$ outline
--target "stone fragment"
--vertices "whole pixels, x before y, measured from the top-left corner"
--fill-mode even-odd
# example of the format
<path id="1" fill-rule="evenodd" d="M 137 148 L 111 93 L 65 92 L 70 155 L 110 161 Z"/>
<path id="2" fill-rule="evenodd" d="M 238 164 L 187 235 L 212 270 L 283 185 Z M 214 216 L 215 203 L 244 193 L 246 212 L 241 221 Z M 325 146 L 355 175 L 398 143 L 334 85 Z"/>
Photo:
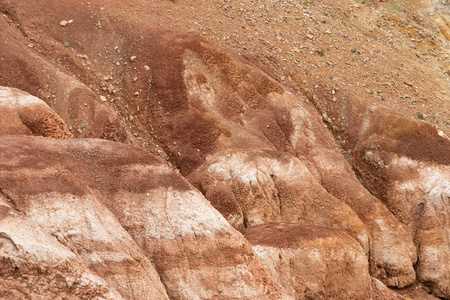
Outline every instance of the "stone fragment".
<path id="1" fill-rule="evenodd" d="M 110 86 L 109 84 L 107 89 L 110 94 L 112 94 L 114 91 L 114 86 L 110 84 Z"/>

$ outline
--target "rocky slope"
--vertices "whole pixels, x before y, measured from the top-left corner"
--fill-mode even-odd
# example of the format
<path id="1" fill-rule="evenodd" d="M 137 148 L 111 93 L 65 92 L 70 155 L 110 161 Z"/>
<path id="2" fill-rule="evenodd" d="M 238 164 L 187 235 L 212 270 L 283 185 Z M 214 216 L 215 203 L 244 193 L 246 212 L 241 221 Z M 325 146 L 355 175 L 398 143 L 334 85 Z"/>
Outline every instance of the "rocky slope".
<path id="1" fill-rule="evenodd" d="M 448 40 L 445 24 L 448 11 L 445 4 L 434 2 L 308 1 L 131 1 L 97 0 L 92 2 L 0 0 L 0 137 L 0 294 L 2 298 L 165 299 L 384 299 L 450 297 L 450 172 Z"/>

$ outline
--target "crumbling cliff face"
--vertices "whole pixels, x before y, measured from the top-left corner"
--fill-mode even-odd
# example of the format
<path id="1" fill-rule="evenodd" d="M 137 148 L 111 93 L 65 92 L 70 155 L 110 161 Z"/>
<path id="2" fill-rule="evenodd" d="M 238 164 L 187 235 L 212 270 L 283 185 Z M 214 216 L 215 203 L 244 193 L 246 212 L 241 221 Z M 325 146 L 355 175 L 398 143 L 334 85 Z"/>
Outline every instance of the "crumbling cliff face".
<path id="1" fill-rule="evenodd" d="M 0 175 L 0 296 L 9 299 L 60 297 L 90 299 L 367 299 L 402 299 L 407 291 L 398 294 L 388 289 L 418 286 L 440 298 L 450 299 L 450 197 L 450 140 L 444 123 L 442 129 L 394 110 L 396 105 L 358 95 L 358 79 L 354 77 L 355 91 L 336 88 L 306 67 L 302 74 L 291 73 L 289 83 L 282 78 L 284 63 L 273 57 L 244 56 L 180 29 L 168 30 L 171 18 L 146 21 L 142 16 L 155 16 L 169 6 L 171 11 L 192 4 L 161 1 L 128 5 L 109 0 L 69 5 L 67 1 L 32 3 L 0 1 L 0 86 Z M 318 40 L 318 33 L 308 32 L 307 40 Z"/>

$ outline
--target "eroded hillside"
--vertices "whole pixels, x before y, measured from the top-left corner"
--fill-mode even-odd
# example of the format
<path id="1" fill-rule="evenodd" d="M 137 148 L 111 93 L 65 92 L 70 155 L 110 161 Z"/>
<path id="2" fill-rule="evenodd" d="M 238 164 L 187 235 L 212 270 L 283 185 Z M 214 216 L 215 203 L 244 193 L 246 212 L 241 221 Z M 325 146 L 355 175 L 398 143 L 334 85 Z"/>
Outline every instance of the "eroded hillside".
<path id="1" fill-rule="evenodd" d="M 133 299 L 353 299 L 450 298 L 450 138 L 450 89 L 448 9 L 447 1 L 130 1 L 99 0 L 90 2 L 1 0 L 0 39 L 0 222 L 0 297 L 11 299 L 45 297 Z"/>

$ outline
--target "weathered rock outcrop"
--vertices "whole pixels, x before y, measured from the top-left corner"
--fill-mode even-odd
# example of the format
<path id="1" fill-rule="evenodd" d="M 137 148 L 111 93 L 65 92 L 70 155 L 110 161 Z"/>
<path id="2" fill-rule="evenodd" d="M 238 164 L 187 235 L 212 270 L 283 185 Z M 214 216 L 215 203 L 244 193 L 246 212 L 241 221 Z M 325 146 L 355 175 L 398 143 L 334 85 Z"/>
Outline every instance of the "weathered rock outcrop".
<path id="1" fill-rule="evenodd" d="M 284 289 L 296 299 L 371 299 L 371 280 L 367 258 L 361 246 L 352 238 L 340 230 L 308 225 L 304 225 L 288 223 L 272 223 L 245 228 L 244 236 L 252 243 L 254 249 L 262 259 L 275 278 L 282 283 Z"/>
<path id="2" fill-rule="evenodd" d="M 417 274 L 419 279 L 431 287 L 435 295 L 450 298 L 450 267 L 447 262 L 450 257 L 450 139 L 444 134 L 430 125 L 408 119 L 381 106 L 358 103 L 354 98 L 343 98 L 340 103 L 324 105 L 317 103 L 323 111 L 336 120 L 331 126 L 347 129 L 334 132 L 344 149 L 349 152 L 349 159 L 357 173 L 368 190 L 385 204 L 402 223 L 409 227 L 418 250 Z"/>
<path id="3" fill-rule="evenodd" d="M 413 265 L 416 260 L 416 254 L 409 233 L 378 200 L 374 197 L 358 182 L 350 167 L 338 151 L 331 136 L 311 108 L 306 105 L 303 99 L 288 92 L 269 76 L 240 57 L 232 55 L 196 38 L 164 31 L 149 29 L 145 32 L 149 40 L 144 40 L 135 54 L 141 58 L 134 63 L 134 68 L 125 66 L 120 73 L 114 73 L 123 83 L 121 95 L 132 95 L 136 88 L 126 79 L 135 76 L 135 68 L 141 70 L 147 65 L 151 68 L 135 84 L 146 84 L 137 98 L 125 97 L 123 106 L 133 107 L 133 126 L 137 126 L 162 148 L 170 161 L 216 205 L 238 227 L 276 221 L 301 222 L 343 228 L 360 242 L 365 251 L 370 251 L 370 266 L 372 274 L 392 286 L 405 286 L 415 280 Z M 229 176 L 222 180 L 220 174 L 209 171 L 210 163 L 227 161 L 227 155 L 232 155 L 236 161 L 231 164 L 243 166 L 242 178 L 232 183 Z M 282 170 L 276 171 L 277 156 L 291 156 L 292 163 L 304 171 L 295 180 L 284 174 Z M 138 38 L 134 33 L 120 35 L 127 38 L 119 46 L 126 54 L 131 52 L 130 45 Z M 252 173 L 270 180 L 259 184 L 245 178 Z M 215 185 L 221 186 L 228 199 L 216 193 Z M 264 170 L 259 170 L 258 161 L 266 161 Z M 83 43 L 82 37 L 74 36 L 78 43 Z M 238 193 L 233 194 L 235 187 L 240 186 Z M 255 151 L 262 151 L 256 156 L 250 154 Z M 229 215 L 230 208 L 238 212 Z M 260 155 L 260 160 L 251 161 Z M 95 54 L 88 51 L 88 57 Z M 305 186 L 312 189 L 305 192 Z"/>
<path id="4" fill-rule="evenodd" d="M 404 300 L 406 299 L 393 291 L 389 289 L 380 281 L 372 277 L 371 282 L 372 299 L 375 300 Z"/>
<path id="5" fill-rule="evenodd" d="M 114 77 L 114 81 L 123 83 L 116 94 L 123 97 L 122 107 L 128 106 L 129 125 L 139 127 L 141 132 L 146 132 L 169 156 L 172 163 L 178 167 L 185 176 L 200 168 L 208 169 L 208 160 L 220 159 L 221 154 L 244 152 L 235 156 L 243 159 L 248 151 L 260 150 L 295 156 L 294 163 L 302 167 L 309 179 L 300 178 L 295 182 L 286 183 L 281 179 L 278 186 L 287 186 L 284 193 L 275 187 L 255 187 L 260 190 L 259 195 L 268 195 L 264 208 L 250 207 L 244 203 L 254 203 L 260 196 L 252 194 L 251 189 L 244 188 L 243 193 L 232 205 L 242 212 L 236 223 L 238 229 L 246 218 L 254 224 L 270 221 L 287 221 L 312 222 L 321 225 L 342 227 L 359 240 L 365 250 L 369 250 L 369 235 L 373 236 L 371 255 L 371 267 L 375 273 L 388 273 L 385 278 L 392 278 L 390 284 L 403 286 L 414 279 L 412 266 L 415 256 L 409 236 L 387 210 L 360 185 L 336 149 L 334 143 L 313 112 L 302 103 L 302 99 L 287 93 L 284 88 L 261 71 L 239 57 L 224 52 L 196 38 L 150 29 L 144 30 L 147 40 L 143 40 L 139 48 L 130 48 L 143 32 L 125 31 L 125 27 L 116 28 L 112 36 L 105 36 L 103 31 L 85 32 L 81 34 L 72 26 L 65 31 L 57 25 L 41 38 L 50 41 L 52 36 L 58 40 L 68 39 L 83 50 L 88 57 L 108 55 L 108 50 L 91 48 L 87 41 L 104 39 L 116 43 L 123 54 L 132 53 L 140 58 L 132 66 L 124 65 L 110 72 L 97 60 L 92 60 L 90 68 Z M 56 93 L 55 109 L 67 123 L 81 131 L 80 119 L 92 120 L 88 116 L 77 114 L 71 117 L 64 110 L 70 106 L 72 112 L 85 113 L 85 109 L 99 106 L 94 102 L 85 103 L 83 98 L 69 99 Z M 12 20 L 19 19 L 23 21 L 22 26 L 31 32 L 35 31 L 32 24 L 22 17 L 30 7 L 18 3 L 6 8 Z M 272 208 L 277 193 L 283 196 L 279 200 L 284 208 L 285 219 L 280 217 L 279 204 Z M 5 58 L 14 63 L 16 51 L 9 51 L 18 45 L 9 45 Z M 295 192 L 307 185 L 314 186 L 314 190 L 297 197 Z M 69 66 L 76 69 L 83 66 L 70 55 L 66 60 Z M 93 125 L 102 132 L 82 135 L 103 137 L 103 125 Z M 375 221 L 381 218 L 389 229 L 383 232 Z M 328 215 L 317 218 L 307 216 L 306 211 L 318 215 L 326 210 Z M 41 17 L 50 21 L 54 11 L 48 11 L 48 15 L 41 11 Z M 206 184 L 193 180 L 197 186 L 204 185 L 204 194 L 211 194 Z M 87 18 L 77 21 L 95 27 L 94 21 Z M 30 55 L 26 69 L 34 69 L 35 63 Z M 196 178 L 210 178 L 215 182 L 214 174 L 200 174 Z M 210 201 L 217 206 L 221 201 L 221 197 L 209 197 Z M 249 211 L 259 211 L 261 215 L 248 218 Z M 64 53 L 64 46 L 53 46 L 58 53 Z M 332 171 L 337 169 L 337 162 L 341 165 L 341 170 L 335 177 Z M 400 254 L 394 262 L 389 250 Z M 90 77 L 84 74 L 79 78 L 88 82 Z M 41 76 L 37 86 L 45 86 L 48 82 L 40 80 Z M 342 174 L 347 174 L 347 182 L 341 182 Z M 270 178 L 275 174 L 265 172 L 263 177 Z M 291 207 L 296 207 L 297 212 L 287 213 Z M 139 86 L 137 99 L 126 95 L 134 95 Z M 149 66 L 149 71 L 142 73 L 145 64 Z M 6 33 L 12 29 L 5 23 Z M 30 89 L 29 85 L 23 82 L 23 88 Z M 354 211 L 363 222 L 366 229 L 357 218 Z M 128 79 L 138 77 L 136 83 Z M 3 81 L 12 79 L 3 75 Z M 256 172 L 255 165 L 248 170 Z M 336 185 L 333 179 L 337 177 L 339 181 Z M 221 185 L 230 186 L 225 180 Z M 353 195 L 347 195 L 347 191 L 352 191 Z M 3 74 L 10 71 L 3 68 Z M 326 164 L 323 157 L 329 157 Z M 377 208 L 366 209 L 372 205 Z M 249 164 L 242 161 L 243 166 Z"/>
<path id="6" fill-rule="evenodd" d="M 60 247 L 76 254 L 92 272 L 103 279 L 126 299 L 160 299 L 167 298 L 165 290 L 172 299 L 256 299 L 262 297 L 273 299 L 283 299 L 281 289 L 273 280 L 251 247 L 241 234 L 233 229 L 219 213 L 195 190 L 181 177 L 156 158 L 139 149 L 121 144 L 97 140 L 69 140 L 61 141 L 35 137 L 11 136 L 1 138 L 0 149 L 0 189 L 14 211 L 23 212 L 34 226 L 57 239 Z M 7 261 L 12 254 L 8 252 L 3 256 Z M 19 268 L 15 281 L 21 281 Z M 161 277 L 163 285 L 153 267 L 152 262 Z M 49 250 L 50 259 L 56 259 Z"/>
<path id="7" fill-rule="evenodd" d="M 39 226 L 28 217 L 12 208 L 5 197 L 0 193 L 0 298 L 5 299 L 49 299 L 57 297 L 71 299 L 122 299 L 119 293 L 106 283 L 103 279 L 92 272 L 80 258 L 60 243 L 47 231 Z"/>
<path id="8" fill-rule="evenodd" d="M 8 24 L 6 20 L 15 23 L 11 18 L 0 18 L 0 61 L 0 85 L 18 88 L 40 98 L 57 113 L 66 124 L 75 137 L 88 137 L 101 138 L 123 142 L 128 140 L 127 133 L 116 112 L 102 102 L 99 97 L 88 85 L 94 81 L 91 73 L 83 67 L 84 60 L 77 55 L 65 50 L 63 45 L 51 42 L 51 52 L 36 43 L 36 49 L 28 38 L 32 40 L 30 36 L 24 37 L 21 32 Z M 39 5 L 34 9 L 37 13 L 46 5 L 50 10 L 52 5 L 24 3 L 25 6 Z M 10 4 L 2 2 L 0 7 L 2 11 Z M 8 15 L 15 18 L 17 11 L 11 12 L 7 11 Z M 35 24 L 27 24 L 35 28 Z M 58 57 L 53 60 L 52 55 Z M 80 80 L 85 79 L 86 84 Z M 76 76 L 71 72 L 76 72 Z M 41 127 L 43 131 L 45 127 Z"/>
<path id="9" fill-rule="evenodd" d="M 22 91 L 14 88 L 0 87 L 0 135 L 14 134 L 37 135 L 47 137 L 63 139 L 73 138 L 65 123 L 45 102 Z"/>
<path id="10" fill-rule="evenodd" d="M 283 221 L 290 222 L 299 222 L 346 229 L 355 239 L 359 240 L 366 252 L 368 252 L 368 233 L 366 227 L 348 205 L 327 193 L 327 192 L 313 176 L 306 166 L 296 157 L 288 153 L 281 153 L 274 151 L 228 151 L 209 156 L 206 164 L 187 177 L 199 188 L 218 210 L 222 212 L 233 226 L 239 229 L 260 224 Z"/>
<path id="11" fill-rule="evenodd" d="M 248 36 L 249 43 L 258 43 L 284 53 L 298 68 L 289 70 L 275 57 L 257 59 L 241 51 L 238 56 L 195 36 L 166 30 L 156 7 L 167 4 L 175 11 L 177 7 L 172 1 L 121 4 L 116 0 L 86 2 L 56 1 L 0 1 L 0 85 L 15 87 L 41 98 L 45 103 L 18 90 L 9 88 L 0 88 L 0 188 L 8 203 L 8 209 L 47 237 L 54 235 L 65 252 L 75 254 L 74 269 L 53 269 L 62 274 L 93 274 L 96 283 L 82 283 L 94 293 L 70 290 L 66 295 L 136 298 L 175 298 L 276 299 L 285 297 L 280 284 L 290 292 L 303 289 L 273 270 L 269 272 L 248 243 L 237 231 L 274 222 L 294 222 L 293 228 L 325 228 L 323 233 L 334 242 L 323 248 L 323 254 L 349 248 L 357 259 L 357 268 L 344 276 L 360 279 L 360 297 L 387 298 L 395 298 L 384 285 L 402 288 L 418 280 L 431 287 L 434 295 L 450 299 L 448 261 L 450 257 L 449 185 L 450 143 L 447 137 L 430 126 L 414 122 L 353 95 L 348 96 L 334 87 L 328 94 L 319 83 L 323 80 L 335 81 L 340 66 L 331 58 L 337 58 L 342 65 L 363 64 L 361 76 L 377 70 L 374 63 L 358 58 L 372 52 L 368 34 L 366 48 L 345 50 L 347 56 L 339 57 L 338 51 L 311 48 L 312 41 L 329 35 L 333 45 L 337 35 L 323 28 L 334 20 L 314 17 L 304 10 L 306 19 L 317 25 L 315 32 L 306 32 L 306 46 L 289 49 L 273 47 L 267 40 Z M 141 146 L 160 156 L 181 173 L 177 174 L 154 157 L 133 147 L 96 140 L 61 141 L 32 137 L 3 137 L 12 134 L 61 138 L 102 138 Z M 209 31 L 194 17 L 196 26 L 212 41 L 222 40 L 214 30 Z M 291 238 L 297 243 L 294 250 L 283 244 L 279 248 L 299 253 L 304 235 Z M 316 285 L 315 295 L 322 293 L 341 297 L 338 285 L 320 292 Z M 370 288 L 367 270 L 359 260 L 361 255 L 367 257 L 370 276 L 375 277 Z M 164 21 L 173 29 L 179 26 L 176 13 Z M 21 287 L 17 295 L 25 293 L 26 283 L 19 283 L 17 275 L 11 282 Z M 344 34 L 345 43 L 366 40 L 360 32 L 353 40 Z M 307 52 L 321 58 L 310 63 Z M 367 85 L 353 84 L 357 94 Z M 344 257 L 342 261 L 328 261 L 336 266 L 349 260 Z M 382 40 L 373 49 L 383 52 Z M 324 69 L 315 74 L 310 71 L 322 65 Z M 418 89 L 408 81 L 406 89 Z M 289 16 L 297 15 L 283 5 Z M 447 91 L 437 91 L 441 98 Z M 14 257 L 14 250 L 4 256 Z M 329 16 L 328 7 L 321 11 Z"/>
<path id="12" fill-rule="evenodd" d="M 409 232 L 378 199 L 373 196 L 362 186 L 337 148 L 332 138 L 318 117 L 302 98 L 289 93 L 267 75 L 247 62 L 197 39 L 166 32 L 157 32 L 153 35 L 156 42 L 148 46 L 149 54 L 155 57 L 150 67 L 160 76 L 154 78 L 146 105 L 152 114 L 152 122 L 147 129 L 154 134 L 174 165 L 236 226 L 255 225 L 274 221 L 303 222 L 343 228 L 359 241 L 366 251 L 370 249 L 370 271 L 389 285 L 402 287 L 415 281 L 413 265 L 416 261 L 416 252 Z M 289 170 L 289 163 L 292 170 L 303 170 L 294 177 Z M 355 217 L 355 213 L 364 224 L 365 231 Z M 316 215 L 321 217 L 309 217 L 306 212 Z M 314 190 L 304 192 L 305 186 Z M 167 69 L 168 63 L 174 67 Z M 350 222 L 342 222 L 346 217 Z"/>

